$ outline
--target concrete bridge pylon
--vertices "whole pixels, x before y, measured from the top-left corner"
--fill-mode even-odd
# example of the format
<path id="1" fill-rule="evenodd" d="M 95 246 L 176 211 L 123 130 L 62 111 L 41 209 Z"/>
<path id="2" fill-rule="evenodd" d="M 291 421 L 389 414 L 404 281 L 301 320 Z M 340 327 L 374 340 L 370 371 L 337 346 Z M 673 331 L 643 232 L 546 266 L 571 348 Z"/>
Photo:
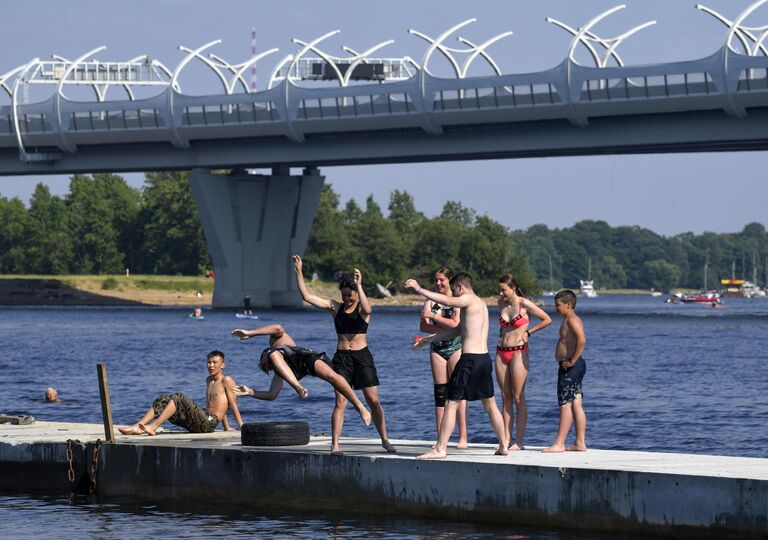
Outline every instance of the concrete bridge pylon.
<path id="1" fill-rule="evenodd" d="M 239 171 L 226 174 L 217 174 L 205 169 L 194 169 L 189 176 L 191 188 L 214 265 L 215 277 L 213 308 L 241 306 L 245 294 L 251 295 L 253 307 L 297 307 L 302 305 L 293 274 L 291 254 L 304 254 L 324 181 L 317 168 L 305 168 L 300 175 L 291 175 L 289 167 L 277 167 L 268 175 Z"/>

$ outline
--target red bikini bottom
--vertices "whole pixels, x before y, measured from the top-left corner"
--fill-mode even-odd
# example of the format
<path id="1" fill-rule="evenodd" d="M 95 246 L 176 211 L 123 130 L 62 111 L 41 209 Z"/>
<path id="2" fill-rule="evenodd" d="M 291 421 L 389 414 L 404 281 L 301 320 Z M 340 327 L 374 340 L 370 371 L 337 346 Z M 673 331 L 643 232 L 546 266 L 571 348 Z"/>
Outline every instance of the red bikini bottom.
<path id="1" fill-rule="evenodd" d="M 528 352 L 528 342 L 523 344 L 511 347 L 497 347 L 497 353 L 505 364 L 510 365 L 513 357 L 517 352 Z"/>

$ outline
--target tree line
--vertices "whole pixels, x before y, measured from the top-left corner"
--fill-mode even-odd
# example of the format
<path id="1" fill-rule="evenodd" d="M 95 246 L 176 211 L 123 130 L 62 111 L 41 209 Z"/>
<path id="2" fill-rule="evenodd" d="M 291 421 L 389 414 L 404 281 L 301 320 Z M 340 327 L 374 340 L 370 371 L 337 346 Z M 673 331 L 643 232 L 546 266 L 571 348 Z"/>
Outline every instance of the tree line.
<path id="1" fill-rule="evenodd" d="M 436 267 L 447 265 L 473 274 L 481 293 L 494 294 L 498 277 L 508 272 L 516 276 L 524 289 L 533 293 L 543 289 L 577 288 L 581 279 L 592 278 L 597 288 L 639 288 L 643 289 L 704 288 L 706 272 L 709 288 L 715 288 L 723 277 L 752 277 L 753 261 L 758 269 L 758 281 L 763 284 L 768 246 L 768 234 L 761 223 L 750 223 L 739 233 L 682 233 L 668 238 L 637 226 L 612 227 L 603 221 L 584 220 L 569 228 L 553 229 L 539 223 L 524 230 L 514 230 L 453 200 L 446 202 L 439 216 L 429 218 L 416 209 L 412 196 L 404 191 L 392 191 L 386 214 L 370 195 L 362 208 L 353 198 L 342 205 L 339 197 L 328 183 L 323 188 L 304 260 L 307 271 L 329 281 L 336 274 L 359 266 L 367 284 L 398 285 L 408 276 L 429 278 Z M 52 195 L 44 184 L 37 185 L 27 207 L 17 198 L 0 197 L 0 274 L 118 274 L 128 268 L 135 274 L 199 275 L 212 265 L 185 172 L 148 173 L 142 189 L 130 187 L 121 176 L 107 173 L 71 176 L 69 193 L 63 197 Z"/>

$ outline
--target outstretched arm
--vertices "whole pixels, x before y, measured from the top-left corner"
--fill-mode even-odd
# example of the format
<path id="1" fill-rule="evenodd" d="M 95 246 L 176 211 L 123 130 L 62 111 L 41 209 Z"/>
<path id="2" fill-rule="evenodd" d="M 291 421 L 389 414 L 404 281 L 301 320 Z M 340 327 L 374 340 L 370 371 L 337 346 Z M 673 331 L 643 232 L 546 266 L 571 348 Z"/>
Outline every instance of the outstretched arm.
<path id="1" fill-rule="evenodd" d="M 415 351 L 428 345 L 434 341 L 442 341 L 451 339 L 460 335 L 460 327 L 457 327 L 444 330 L 438 333 L 425 336 L 420 336 L 416 337 L 412 346 Z"/>
<path id="2" fill-rule="evenodd" d="M 333 312 L 334 310 L 334 306 L 332 300 L 320 297 L 311 293 L 305 283 L 302 270 L 303 270 L 303 263 L 301 257 L 294 254 L 293 259 L 294 271 L 296 275 L 297 286 L 304 301 L 320 309 L 327 310 Z"/>
<path id="3" fill-rule="evenodd" d="M 269 391 L 257 391 L 245 385 L 239 385 L 234 388 L 234 392 L 238 395 L 243 396 L 249 396 L 261 400 L 275 400 L 283 388 L 283 379 L 277 375 L 274 374 Z"/>
<path id="4" fill-rule="evenodd" d="M 467 307 L 471 300 L 467 295 L 451 297 L 421 288 L 417 281 L 413 279 L 408 279 L 404 285 L 407 288 L 411 288 L 415 290 L 417 294 L 420 294 L 426 298 L 440 304 L 455 307 Z"/>
<path id="5" fill-rule="evenodd" d="M 236 385 L 234 379 L 228 376 L 224 378 L 223 383 L 228 402 L 228 407 L 232 412 L 232 414 L 239 428 L 242 428 L 243 423 L 242 418 L 237 405 L 237 394 L 233 391 Z M 225 423 L 225 430 L 228 427 Z"/>
<path id="6" fill-rule="evenodd" d="M 251 330 L 237 329 L 231 332 L 231 335 L 242 340 L 248 339 L 255 336 L 270 336 L 271 340 L 276 340 L 282 337 L 286 334 L 284 329 L 281 324 L 271 324 L 256 328 Z"/>
<path id="7" fill-rule="evenodd" d="M 364 290 L 362 286 L 362 276 L 360 270 L 356 268 L 354 268 L 353 280 L 355 285 L 359 300 L 360 307 L 363 314 L 370 315 L 372 311 L 372 308 L 368 300 Z"/>

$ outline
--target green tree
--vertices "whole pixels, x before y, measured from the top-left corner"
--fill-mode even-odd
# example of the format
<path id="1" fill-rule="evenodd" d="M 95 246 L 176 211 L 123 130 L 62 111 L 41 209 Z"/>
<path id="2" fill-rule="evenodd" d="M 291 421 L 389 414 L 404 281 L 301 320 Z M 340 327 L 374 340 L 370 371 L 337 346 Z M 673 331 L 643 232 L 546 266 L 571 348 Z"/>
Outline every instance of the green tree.
<path id="1" fill-rule="evenodd" d="M 30 199 L 29 216 L 30 235 L 28 251 L 29 271 L 34 273 L 45 274 L 64 274 L 71 271 L 69 266 L 72 255 L 72 243 L 67 220 L 67 209 L 65 203 L 60 197 L 52 196 L 48 187 L 42 183 L 38 183 Z"/>
<path id="2" fill-rule="evenodd" d="M 30 233 L 30 228 L 26 209 L 22 201 L 15 197 L 9 200 L 4 197 L 0 197 L 0 272 L 7 273 L 27 273 L 27 250 Z"/>
<path id="3" fill-rule="evenodd" d="M 142 198 L 142 206 L 141 219 L 144 223 L 143 253 L 145 260 L 143 264 L 144 270 L 151 273 L 193 275 L 200 274 L 204 268 L 211 267 L 211 261 L 189 184 L 186 171 L 147 173 Z"/>
<path id="4" fill-rule="evenodd" d="M 669 291 L 678 286 L 680 275 L 679 269 L 674 265 L 661 258 L 656 260 L 648 261 L 643 264 L 646 271 L 647 281 L 647 285 L 651 288 L 662 291 Z"/>
<path id="5" fill-rule="evenodd" d="M 118 232 L 114 226 L 114 206 L 108 198 L 108 189 L 104 182 L 98 182 L 88 175 L 76 174 L 70 179 L 70 191 L 66 198 L 73 249 L 73 270 L 78 273 L 92 274 L 119 273 L 123 271 L 123 257 L 118 248 Z"/>
<path id="6" fill-rule="evenodd" d="M 322 190 L 304 258 L 307 272 L 316 272 L 325 279 L 331 279 L 334 273 L 343 268 L 344 261 L 350 261 L 353 257 L 350 229 L 338 208 L 339 204 L 339 197 L 333 190 L 331 184 L 325 184 Z"/>
<path id="7" fill-rule="evenodd" d="M 360 221 L 356 226 L 359 242 L 355 247 L 356 258 L 349 263 L 360 267 L 368 286 L 378 282 L 384 285 L 390 282 L 399 283 L 404 276 L 406 268 L 405 251 L 403 243 L 394 224 L 383 216 L 381 209 L 370 195 L 366 202 L 366 209 Z"/>
<path id="8" fill-rule="evenodd" d="M 474 210 L 466 208 L 459 202 L 453 201 L 447 201 L 444 206 L 440 217 L 453 221 L 466 228 L 472 227 L 475 221 L 476 214 Z"/>

